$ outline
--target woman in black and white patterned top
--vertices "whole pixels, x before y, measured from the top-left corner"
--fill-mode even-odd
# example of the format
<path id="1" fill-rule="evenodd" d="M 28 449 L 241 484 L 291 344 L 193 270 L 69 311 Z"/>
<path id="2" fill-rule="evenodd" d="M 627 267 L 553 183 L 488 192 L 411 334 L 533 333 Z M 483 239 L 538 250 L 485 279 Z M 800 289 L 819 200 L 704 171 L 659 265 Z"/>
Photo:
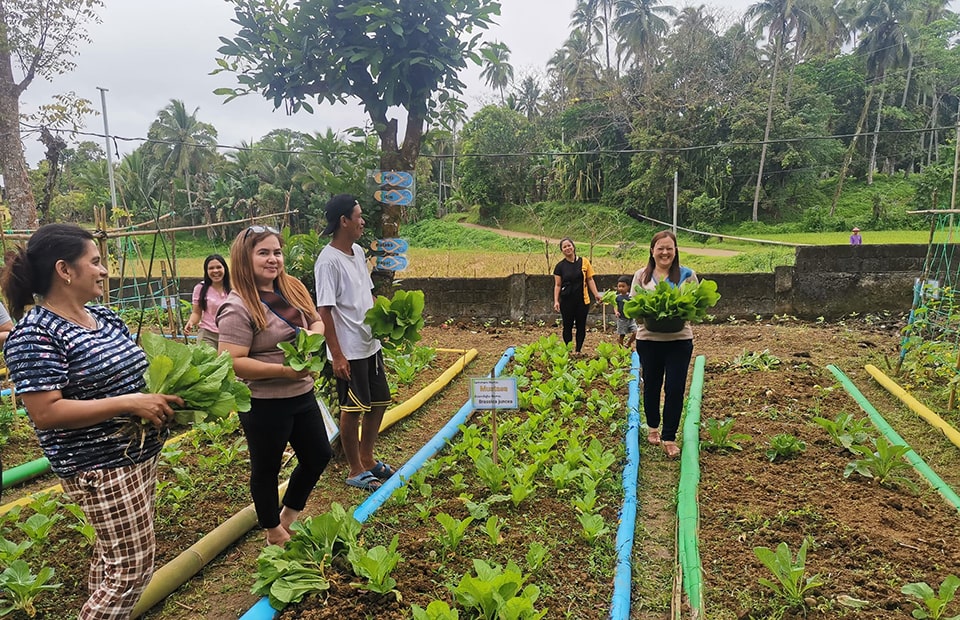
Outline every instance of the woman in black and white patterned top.
<path id="1" fill-rule="evenodd" d="M 19 319 L 3 348 L 10 375 L 33 423 L 41 446 L 68 495 L 82 507 L 98 538 L 88 580 L 91 595 L 79 612 L 79 619 L 128 618 L 152 574 L 155 548 L 153 522 L 157 458 L 167 431 L 164 425 L 173 418 L 172 404 L 183 404 L 179 396 L 142 393 L 147 362 L 120 317 L 106 307 L 85 305 L 103 295 L 107 272 L 92 234 L 74 225 L 52 224 L 41 227 L 19 251 L 7 260 L 0 282 L 14 317 Z M 130 433 L 130 421 L 138 417 L 148 421 L 144 435 Z M 24 309 L 36 299 L 40 301 L 24 315 Z"/>

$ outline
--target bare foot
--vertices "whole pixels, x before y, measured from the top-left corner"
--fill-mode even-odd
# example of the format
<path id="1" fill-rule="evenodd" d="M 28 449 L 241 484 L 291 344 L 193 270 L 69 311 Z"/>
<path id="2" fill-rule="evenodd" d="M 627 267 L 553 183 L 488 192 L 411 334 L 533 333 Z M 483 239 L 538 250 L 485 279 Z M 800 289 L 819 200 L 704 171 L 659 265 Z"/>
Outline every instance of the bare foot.
<path id="1" fill-rule="evenodd" d="M 290 535 L 284 527 L 280 526 L 265 529 L 267 546 L 273 545 L 283 546 L 291 539 Z"/>
<path id="2" fill-rule="evenodd" d="M 661 441 L 659 430 L 656 428 L 652 428 L 648 430 L 648 435 L 647 440 L 649 444 L 654 445 L 660 445 Z"/>
<path id="3" fill-rule="evenodd" d="M 663 448 L 665 453 L 668 458 L 673 459 L 677 458 L 680 454 L 680 449 L 675 442 L 669 441 L 662 441 Z"/>
<path id="4" fill-rule="evenodd" d="M 280 526 L 286 531 L 288 535 L 292 535 L 293 533 L 291 526 L 297 519 L 301 511 L 294 510 L 284 506 L 280 513 Z"/>

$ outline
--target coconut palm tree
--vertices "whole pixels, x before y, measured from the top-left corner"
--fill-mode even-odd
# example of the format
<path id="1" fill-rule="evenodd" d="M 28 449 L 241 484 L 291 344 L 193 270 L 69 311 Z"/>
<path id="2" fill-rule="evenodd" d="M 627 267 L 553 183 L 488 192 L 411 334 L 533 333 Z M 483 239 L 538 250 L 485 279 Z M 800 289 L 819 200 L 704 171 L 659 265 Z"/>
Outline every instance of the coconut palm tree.
<path id="1" fill-rule="evenodd" d="M 678 13 L 673 6 L 659 4 L 659 0 L 616 0 L 615 5 L 616 16 L 613 23 L 614 29 L 619 39 L 617 50 L 618 57 L 624 61 L 632 60 L 636 64 L 649 64 L 653 62 L 661 39 L 669 31 L 669 25 L 663 16 L 675 17 Z"/>
<path id="2" fill-rule="evenodd" d="M 504 90 L 513 82 L 514 70 L 509 61 L 511 52 L 508 46 L 501 42 L 491 42 L 483 45 L 481 52 L 484 65 L 480 75 L 487 85 L 499 91 L 502 105 L 504 102 Z"/>
<path id="3" fill-rule="evenodd" d="M 878 77 L 881 87 L 870 159 L 867 175 L 867 185 L 872 184 L 875 166 L 886 84 L 886 74 L 889 69 L 906 64 L 911 56 L 911 51 L 908 43 L 914 12 L 911 0 L 869 0 L 864 4 L 861 15 L 854 22 L 854 26 L 866 31 L 857 49 L 866 54 L 868 75 Z"/>
<path id="4" fill-rule="evenodd" d="M 758 208 L 769 138 L 772 126 L 774 101 L 782 56 L 789 37 L 794 27 L 795 15 L 795 0 L 762 0 L 748 7 L 744 16 L 748 19 L 753 20 L 758 29 L 767 30 L 768 39 L 772 45 L 774 58 L 771 74 L 766 119 L 752 210 L 752 221 L 758 222 Z"/>
<path id="5" fill-rule="evenodd" d="M 598 25 L 601 31 L 599 34 L 602 38 L 605 50 L 605 56 L 606 62 L 605 67 L 608 72 L 612 69 L 611 56 L 611 32 L 615 0 L 581 0 L 581 5 L 585 7 L 584 15 L 592 15 L 594 24 Z M 586 23 L 578 23 L 576 16 L 579 8 L 575 9 L 571 23 L 572 27 L 585 29 Z"/>
<path id="6" fill-rule="evenodd" d="M 588 34 L 580 30 L 573 30 L 562 47 L 557 50 L 548 62 L 548 68 L 557 78 L 564 96 L 576 98 L 590 93 L 598 82 L 599 64 L 596 57 L 597 47 Z"/>
<path id="7" fill-rule="evenodd" d="M 526 115 L 527 119 L 531 120 L 540 115 L 542 91 L 539 80 L 535 76 L 527 75 L 523 79 L 514 94 L 517 105 L 517 110 Z"/>
<path id="8" fill-rule="evenodd" d="M 878 83 L 881 87 L 873 142 L 867 176 L 867 184 L 872 184 L 885 88 L 885 78 L 888 70 L 905 63 L 910 54 L 905 27 L 912 21 L 913 9 L 909 0 L 866 0 L 851 23 L 853 29 L 862 34 L 856 48 L 857 53 L 865 55 L 867 75 L 870 85 L 855 133 L 847 150 L 841 168 L 831 208 L 830 215 L 834 214 L 842 189 L 844 180 Z"/>
<path id="9" fill-rule="evenodd" d="M 217 132 L 213 125 L 200 121 L 197 117 L 198 107 L 191 114 L 182 100 L 172 99 L 170 103 L 158 113 L 157 119 L 152 123 L 147 136 L 151 140 L 149 151 L 172 178 L 182 178 L 189 210 L 193 211 L 193 197 L 191 193 L 191 176 L 204 170 L 214 158 Z"/>

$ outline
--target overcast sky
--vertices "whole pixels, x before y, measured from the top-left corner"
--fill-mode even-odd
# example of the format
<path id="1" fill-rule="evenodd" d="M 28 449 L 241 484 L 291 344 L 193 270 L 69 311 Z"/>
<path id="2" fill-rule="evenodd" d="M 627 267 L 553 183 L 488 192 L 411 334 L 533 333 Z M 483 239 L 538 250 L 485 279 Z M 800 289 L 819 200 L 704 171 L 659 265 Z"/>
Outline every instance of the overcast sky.
<path id="1" fill-rule="evenodd" d="M 215 88 L 236 86 L 234 74 L 208 75 L 214 68 L 220 36 L 230 37 L 236 33 L 231 4 L 223 0 L 106 0 L 101 12 L 102 23 L 90 28 L 91 43 L 80 45 L 75 71 L 58 77 L 52 84 L 38 78 L 21 97 L 22 110 L 28 113 L 57 93 L 71 91 L 91 101 L 95 109 L 101 111 L 100 87 L 106 88 L 107 116 L 110 133 L 117 137 L 120 155 L 131 152 L 141 141 L 122 141 L 118 138 L 143 138 L 158 112 L 173 99 L 182 99 L 190 111 L 199 107 L 198 118 L 217 127 L 219 143 L 229 145 L 256 140 L 274 128 L 287 127 L 307 132 L 325 131 L 328 126 L 337 131 L 366 124 L 367 118 L 358 104 L 315 107 L 315 113 L 288 116 L 258 95 L 249 95 L 223 105 L 223 98 L 212 94 Z M 565 40 L 575 0 L 502 0 L 502 14 L 484 38 L 505 42 L 512 51 L 511 60 L 517 79 L 529 72 L 544 73 L 546 62 Z M 461 77 L 467 85 L 466 99 L 472 111 L 498 98 L 479 80 L 479 68 L 471 68 Z M 33 168 L 42 157 L 43 149 L 34 135 L 25 135 L 28 162 Z M 726 12 L 742 13 L 750 0 L 717 1 L 710 4 Z M 103 134 L 103 116 L 87 117 L 85 130 Z M 102 144 L 101 137 L 83 137 Z"/>

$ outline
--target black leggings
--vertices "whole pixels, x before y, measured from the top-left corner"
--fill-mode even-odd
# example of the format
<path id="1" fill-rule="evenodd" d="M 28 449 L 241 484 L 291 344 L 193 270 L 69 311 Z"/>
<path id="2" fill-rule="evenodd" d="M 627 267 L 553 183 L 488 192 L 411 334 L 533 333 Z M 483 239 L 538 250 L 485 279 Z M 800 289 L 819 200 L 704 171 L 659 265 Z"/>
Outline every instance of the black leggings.
<path id="1" fill-rule="evenodd" d="M 564 343 L 569 344 L 573 338 L 573 329 L 576 328 L 576 342 L 575 351 L 580 352 L 584 343 L 586 332 L 586 323 L 590 305 L 583 303 L 582 299 L 573 299 L 569 301 L 560 300 L 560 309 L 562 320 L 562 335 Z"/>
<path id="2" fill-rule="evenodd" d="M 663 425 L 661 436 L 663 441 L 675 441 L 683 406 L 684 395 L 689 365 L 693 350 L 693 340 L 662 341 L 636 340 L 637 352 L 640 359 L 643 382 L 643 405 L 647 424 L 651 429 L 659 427 L 661 419 L 660 410 L 660 397 L 662 388 L 664 393 L 663 412 Z"/>
<path id="3" fill-rule="evenodd" d="M 298 463 L 291 475 L 289 484 L 283 498 L 283 505 L 297 511 L 303 510 L 308 498 L 332 456 L 332 451 L 316 398 L 312 390 L 303 395 L 289 398 L 269 399 L 251 399 L 251 410 L 239 415 L 247 440 L 251 465 L 250 488 L 260 527 L 271 528 L 280 525 L 278 505 L 278 484 L 283 454 L 288 442 L 294 450 Z"/>

